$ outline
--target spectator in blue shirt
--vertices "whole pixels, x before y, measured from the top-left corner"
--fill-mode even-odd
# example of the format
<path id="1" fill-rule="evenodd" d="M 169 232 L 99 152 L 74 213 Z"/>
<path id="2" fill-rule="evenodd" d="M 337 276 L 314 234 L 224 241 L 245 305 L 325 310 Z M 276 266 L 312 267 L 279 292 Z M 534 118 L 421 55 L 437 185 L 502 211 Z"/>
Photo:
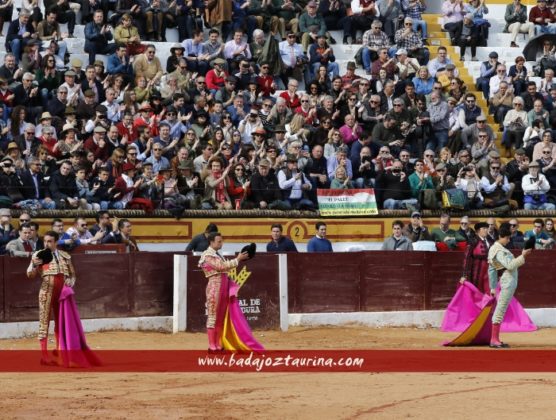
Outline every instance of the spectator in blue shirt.
<path id="1" fill-rule="evenodd" d="M 333 252 L 332 245 L 330 241 L 326 237 L 327 225 L 323 222 L 317 222 L 315 226 L 317 232 L 316 233 L 315 237 L 310 239 L 307 245 L 307 252 Z"/>

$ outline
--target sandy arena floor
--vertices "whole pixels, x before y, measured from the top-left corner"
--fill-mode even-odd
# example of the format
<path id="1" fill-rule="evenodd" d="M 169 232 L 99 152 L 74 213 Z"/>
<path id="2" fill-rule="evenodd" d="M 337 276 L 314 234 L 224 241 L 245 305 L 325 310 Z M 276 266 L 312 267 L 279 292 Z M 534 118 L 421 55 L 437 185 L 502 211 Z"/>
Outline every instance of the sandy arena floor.
<path id="1" fill-rule="evenodd" d="M 179 418 L 328 419 L 399 419 L 406 418 L 429 419 L 462 419 L 496 417 L 516 419 L 556 419 L 556 375 L 512 373 L 497 374 L 457 373 L 443 374 L 299 373 L 238 373 L 222 374 L 218 373 L 126 374 L 102 373 L 86 374 L 80 373 L 54 374 L 0 374 L 0 418 L 60 418 L 175 419 Z M 439 343 L 453 335 L 441 333 L 436 330 L 402 329 L 372 329 L 360 327 L 342 328 L 295 328 L 285 333 L 274 331 L 256 333 L 257 338 L 269 349 L 321 349 L 356 348 L 439 349 Z M 205 334 L 170 334 L 135 332 L 105 332 L 87 334 L 92 349 L 206 349 Z M 514 349 L 543 349 L 556 348 L 556 330 L 545 329 L 534 333 L 503 335 Z M 36 349 L 36 339 L 0 340 L 0 349 Z"/>

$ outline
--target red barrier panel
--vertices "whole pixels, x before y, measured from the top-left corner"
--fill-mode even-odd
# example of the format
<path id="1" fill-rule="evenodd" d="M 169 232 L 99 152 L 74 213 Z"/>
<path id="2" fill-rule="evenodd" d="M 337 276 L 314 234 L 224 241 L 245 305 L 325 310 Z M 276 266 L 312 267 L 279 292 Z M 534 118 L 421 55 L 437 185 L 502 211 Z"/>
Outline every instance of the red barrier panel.
<path id="1" fill-rule="evenodd" d="M 129 254 L 130 260 L 130 281 L 132 285 L 131 289 L 132 295 L 131 299 L 133 316 L 158 316 L 162 314 L 171 315 L 173 302 L 173 253 L 133 253 Z"/>
<path id="2" fill-rule="evenodd" d="M 279 327 L 279 292 L 278 269 L 278 255 L 266 254 L 258 254 L 255 258 L 240 265 L 238 272 L 249 276 L 245 283 L 241 288 L 238 295 L 239 303 L 246 318 L 252 328 L 259 329 L 274 329 Z M 187 298 L 187 331 L 204 331 L 206 323 L 206 308 L 205 304 L 207 280 L 202 271 L 198 266 L 199 257 L 188 257 Z"/>

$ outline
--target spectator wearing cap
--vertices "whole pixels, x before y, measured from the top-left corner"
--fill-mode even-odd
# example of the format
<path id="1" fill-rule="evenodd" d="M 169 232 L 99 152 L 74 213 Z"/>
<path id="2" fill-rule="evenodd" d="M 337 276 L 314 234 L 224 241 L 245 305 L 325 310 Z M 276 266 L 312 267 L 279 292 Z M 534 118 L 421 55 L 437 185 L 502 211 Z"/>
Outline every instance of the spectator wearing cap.
<path id="1" fill-rule="evenodd" d="M 498 207 L 505 205 L 509 205 L 513 209 L 517 208 L 517 203 L 511 199 L 514 187 L 508 182 L 507 177 L 501 173 L 501 163 L 498 161 L 491 161 L 487 172 L 481 177 L 481 187 L 484 197 L 484 205 L 489 208 Z"/>
<path id="2" fill-rule="evenodd" d="M 204 184 L 199 173 L 195 172 L 192 160 L 188 158 L 188 160 L 180 162 L 177 169 L 177 173 L 178 187 L 180 194 L 184 195 L 189 202 L 190 208 L 197 209 L 201 207 L 201 201 L 204 191 Z"/>
<path id="3" fill-rule="evenodd" d="M 554 34 L 556 33 L 556 25 L 554 25 L 556 18 L 547 6 L 546 4 L 546 0 L 537 0 L 537 5 L 532 7 L 529 13 L 529 21 L 535 25 L 535 35 L 547 33 Z"/>
<path id="4" fill-rule="evenodd" d="M 409 239 L 412 243 L 420 241 L 430 241 L 431 237 L 430 233 L 428 229 L 424 224 L 422 219 L 421 212 L 415 211 L 411 213 L 411 218 L 409 223 L 403 227 L 402 231 L 403 235 Z"/>
<path id="5" fill-rule="evenodd" d="M 518 33 L 529 33 L 529 40 L 535 36 L 535 27 L 533 22 L 527 22 L 527 7 L 520 2 L 520 0 L 514 0 L 506 6 L 505 16 L 506 26 L 504 32 L 511 32 L 511 47 L 519 47 L 516 43 Z"/>
<path id="6" fill-rule="evenodd" d="M 308 197 L 307 192 L 311 190 L 312 186 L 311 183 L 303 172 L 299 171 L 297 165 L 297 157 L 291 154 L 286 157 L 286 167 L 278 172 L 278 183 L 281 190 L 283 199 L 289 203 L 292 208 L 297 209 L 314 209 L 315 205 Z"/>
<path id="7" fill-rule="evenodd" d="M 485 99 L 490 98 L 490 79 L 496 75 L 498 67 L 504 65 L 498 61 L 498 53 L 495 51 L 491 51 L 488 56 L 488 60 L 481 63 L 480 72 L 480 76 L 477 80 L 476 84 L 484 94 Z"/>
<path id="8" fill-rule="evenodd" d="M 524 206 L 525 210 L 555 210 L 556 206 L 552 203 L 548 202 L 547 195 L 550 189 L 550 185 L 544 174 L 540 173 L 540 166 L 538 162 L 534 161 L 528 164 L 528 174 L 523 176 L 521 184 L 524 195 Z"/>
<path id="9" fill-rule="evenodd" d="M 73 109 L 78 119 L 86 121 L 94 119 L 96 115 L 96 110 L 95 93 L 91 90 L 85 90 L 83 99 L 79 101 L 78 105 Z"/>
<path id="10" fill-rule="evenodd" d="M 93 15 L 93 20 L 85 25 L 85 42 L 84 51 L 89 54 L 89 64 L 92 65 L 95 61 L 96 54 L 102 54 L 109 55 L 114 53 L 117 47 L 114 43 L 111 44 L 107 43 L 113 39 L 112 28 L 108 25 L 104 23 L 104 14 L 102 10 L 96 10 Z"/>
<path id="11" fill-rule="evenodd" d="M 412 241 L 404 235 L 403 232 L 404 226 L 403 222 L 399 220 L 395 220 L 392 224 L 392 235 L 384 240 L 382 245 L 381 250 L 390 251 L 413 251 Z"/>
<path id="12" fill-rule="evenodd" d="M 312 74 L 316 75 L 320 66 L 326 67 L 327 73 L 331 75 L 331 79 L 339 75 L 339 67 L 335 60 L 333 49 L 327 44 L 325 35 L 321 35 L 319 34 L 317 38 L 317 42 L 312 44 L 309 48 L 309 55 L 312 68 Z"/>
<path id="13" fill-rule="evenodd" d="M 78 102 L 81 91 L 81 85 L 76 83 L 76 73 L 71 70 L 64 72 L 64 83 L 59 88 L 65 87 L 67 91 L 67 101 L 66 105 L 76 106 Z"/>
<path id="14" fill-rule="evenodd" d="M 253 194 L 253 200 L 257 208 L 266 209 L 291 210 L 291 205 L 287 200 L 283 199 L 277 176 L 271 168 L 271 164 L 268 159 L 264 158 L 259 161 L 257 169 L 259 169 L 251 176 L 251 187 Z"/>
<path id="15" fill-rule="evenodd" d="M 508 82 L 501 82 L 497 93 L 493 95 L 489 101 L 495 121 L 499 124 L 503 122 L 506 114 L 512 107 L 513 102 L 514 98 L 514 94 L 509 87 L 510 86 Z"/>
<path id="16" fill-rule="evenodd" d="M 133 63 L 133 67 L 136 77 L 142 76 L 146 78 L 151 86 L 159 83 L 163 73 L 163 69 L 159 59 L 156 55 L 156 47 L 152 44 L 148 44 L 144 53 L 136 56 Z"/>
<path id="17" fill-rule="evenodd" d="M 362 60 L 363 66 L 369 76 L 371 73 L 371 63 L 377 59 L 379 55 L 379 51 L 384 48 L 388 50 L 391 46 L 390 38 L 388 36 L 382 29 L 382 23 L 378 19 L 373 21 L 370 29 L 364 32 L 362 40 L 363 45 L 362 54 Z"/>
<path id="18" fill-rule="evenodd" d="M 205 77 L 206 83 L 206 88 L 210 89 L 214 95 L 219 89 L 224 88 L 228 74 L 225 69 L 226 61 L 220 57 L 216 57 L 212 62 L 212 69 L 207 72 Z"/>
<path id="19" fill-rule="evenodd" d="M 471 154 L 473 158 L 473 162 L 481 168 L 488 163 L 489 152 L 493 151 L 498 152 L 497 148 L 494 142 L 489 139 L 488 134 L 485 130 L 479 129 L 477 133 L 477 141 L 473 142 L 471 149 Z"/>
<path id="20" fill-rule="evenodd" d="M 31 14 L 29 10 L 22 8 L 19 12 L 19 17 L 10 23 L 6 37 L 5 44 L 6 50 L 12 52 L 15 58 L 16 64 L 18 64 L 25 46 L 37 38 L 37 35 L 34 27 L 30 21 Z"/>
<path id="21" fill-rule="evenodd" d="M 487 142 L 485 143 L 487 147 L 490 146 L 490 151 L 496 147 L 491 145 L 496 141 L 496 136 L 492 128 L 487 123 L 487 118 L 483 115 L 479 115 L 474 123 L 462 130 L 461 137 L 462 144 L 469 149 L 476 143 L 479 138 L 479 132 L 486 132 L 487 136 Z M 488 149 L 486 152 L 488 153 Z"/>
<path id="22" fill-rule="evenodd" d="M 303 80 L 303 74 L 304 66 L 308 59 L 304 53 L 301 45 L 296 42 L 296 34 L 291 31 L 287 33 L 287 39 L 279 43 L 279 51 L 283 66 L 283 70 L 281 74 L 282 80 L 289 90 L 289 84 L 288 79 L 293 80 Z"/>
<path id="23" fill-rule="evenodd" d="M 141 185 L 144 180 L 141 178 L 134 180 L 136 173 L 136 169 L 134 165 L 129 163 L 124 163 L 122 170 L 122 175 L 116 179 L 113 192 L 114 201 L 110 202 L 109 208 L 120 209 L 125 209 L 132 200 L 135 192 Z"/>
<path id="24" fill-rule="evenodd" d="M 93 135 L 86 140 L 84 144 L 84 149 L 90 151 L 94 154 L 95 158 L 100 160 L 105 161 L 109 158 L 110 154 L 109 148 L 107 144 L 106 137 L 106 130 L 103 126 L 99 125 L 93 129 Z"/>

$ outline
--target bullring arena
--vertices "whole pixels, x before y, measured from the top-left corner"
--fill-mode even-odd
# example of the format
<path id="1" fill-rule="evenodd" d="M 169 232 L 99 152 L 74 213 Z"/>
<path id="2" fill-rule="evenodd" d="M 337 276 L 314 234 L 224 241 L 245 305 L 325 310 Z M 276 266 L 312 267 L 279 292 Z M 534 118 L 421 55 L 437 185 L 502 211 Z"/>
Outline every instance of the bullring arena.
<path id="1" fill-rule="evenodd" d="M 443 315 L 458 287 L 464 256 L 462 249 L 447 252 L 379 250 L 384 240 L 390 237 L 394 220 L 410 221 L 414 208 L 385 207 L 382 198 L 372 215 L 327 217 L 314 208 L 289 210 L 243 207 L 240 199 L 231 200 L 222 210 L 201 208 L 199 193 L 193 209 L 127 207 L 118 200 L 109 203 L 111 216 L 131 222 L 140 253 L 123 244 L 79 246 L 71 252 L 77 275 L 75 298 L 90 349 L 98 355 L 103 365 L 86 369 L 40 365 L 38 281 L 25 276 L 31 259 L 0 255 L 0 418 L 177 419 L 187 418 L 260 419 L 467 419 L 472 418 L 555 419 L 556 357 L 556 250 L 535 250 L 520 271 L 516 296 L 539 329 L 525 333 L 501 333 L 511 349 L 491 349 L 487 346 L 445 347 L 441 344 L 459 335 L 440 331 Z M 443 1 L 428 0 L 421 19 L 408 20 L 382 17 L 380 27 L 417 25 L 420 36 L 428 24 L 428 41 L 417 50 L 420 66 L 425 46 L 433 61 L 443 46 L 452 64 L 440 87 L 449 101 L 462 106 L 470 93 L 490 130 L 492 144 L 484 154 L 483 170 L 489 168 L 491 155 L 504 165 L 515 159 L 521 144 L 513 124 L 506 124 L 484 94 L 483 64 L 495 56 L 509 68 L 521 54 L 529 82 L 534 82 L 551 106 L 556 107 L 556 95 L 534 68 L 542 61 L 543 41 L 556 42 L 556 29 L 542 36 L 526 50 L 531 30 L 518 26 L 517 37 L 505 30 L 507 0 L 487 0 L 490 12 L 478 21 L 488 20 L 488 45 L 467 45 L 467 55 L 461 53 L 463 39 L 452 41 L 442 26 Z M 269 370 L 250 367 L 230 369 L 209 366 L 207 360 L 229 360 L 235 353 L 207 353 L 205 290 L 207 282 L 199 266 L 199 253 L 185 252 L 185 246 L 214 222 L 224 237 L 223 257 L 232 259 L 246 244 L 255 243 L 259 253 L 229 275 L 242 283 L 238 303 L 256 338 L 267 352 L 240 354 L 238 359 L 273 357 L 356 359 L 361 365 L 335 369 L 317 366 Z M 497 225 L 516 219 L 522 231 L 532 230 L 539 218 L 555 217 L 554 208 L 524 208 L 522 191 L 518 209 L 505 196 L 502 205 L 471 210 L 426 208 L 422 212 L 424 225 L 432 231 L 444 210 L 452 215 L 450 227 L 457 230 L 466 215 L 470 225 L 492 218 Z M 49 105 L 63 81 L 92 64 L 95 70 L 110 66 L 111 54 L 85 52 L 86 37 L 83 0 L 67 4 L 59 32 L 70 31 L 72 11 L 77 11 L 77 23 L 65 41 L 69 60 L 61 65 L 59 82 L 40 93 Z M 328 15 L 329 34 L 339 75 L 353 72 L 341 86 L 350 97 L 358 88 L 353 81 L 360 76 L 377 88 L 377 79 L 358 52 L 370 21 L 348 36 L 339 20 Z M 92 227 L 98 209 L 85 199 L 82 208 L 56 209 L 35 202 L 28 208 L 3 197 L 0 208 L 10 207 L 14 220 L 25 213 L 36 222 L 41 236 L 51 229 L 53 219 L 60 218 L 67 228 L 79 217 Z M 152 30 L 133 50 L 137 57 L 151 42 L 164 66 L 190 32 L 174 27 Z M 294 19 L 281 29 L 268 5 L 250 17 L 265 27 L 277 24 L 283 40 L 295 36 L 299 45 L 312 43 L 309 31 L 296 33 L 289 24 L 299 25 L 298 18 L 310 1 L 284 1 L 280 9 L 299 6 Z M 293 59 L 295 68 L 272 89 L 272 103 L 295 80 L 299 92 L 311 94 L 307 62 Z M 2 152 L 26 147 L 25 138 L 7 140 L 4 131 L 28 127 L 6 109 L 9 101 L 2 88 Z M 3 29 L 0 35 L 0 62 L 6 60 L 10 21 L 18 20 L 18 9 L 30 1 L 0 1 Z M 285 254 L 265 252 L 273 223 L 280 223 L 301 252 Z M 437 129 L 439 158 L 430 162 L 433 172 L 446 163 L 440 159 L 441 138 L 450 134 L 450 161 L 460 157 L 461 137 L 450 132 L 460 122 L 450 119 L 450 129 Z M 334 253 L 307 253 L 307 244 L 315 235 L 315 223 L 325 221 Z M 142 79 L 145 85 L 157 84 L 168 101 L 182 72 Z M 173 170 L 191 170 L 193 156 L 202 157 L 206 144 L 187 144 L 188 161 L 172 160 Z M 73 111 L 64 105 L 52 123 L 63 144 L 62 134 L 77 131 L 66 124 Z M 132 145 L 121 143 L 119 149 L 131 172 L 142 166 Z M 199 56 L 187 62 L 188 81 L 203 84 Z M 131 103 L 133 118 L 151 112 L 154 100 Z M 413 45 L 403 40 L 385 51 L 393 60 Z M 38 128 L 56 110 L 47 104 L 48 117 L 27 106 Z M 92 94 L 82 94 L 101 102 L 99 92 L 116 81 L 91 84 Z M 423 139 L 411 157 L 412 163 L 426 156 Z M 282 158 L 287 168 L 296 149 L 286 145 Z M 184 109 L 204 114 L 193 106 L 201 92 L 196 90 Z M 351 11 L 373 1 L 342 1 Z M 73 142 L 59 159 L 75 159 Z M 305 139 L 296 152 L 302 160 L 309 151 Z M 99 126 L 93 109 L 87 136 Z M 286 133 L 293 145 L 299 137 L 289 124 Z M 158 135 L 157 115 L 148 127 L 153 137 Z M 262 132 L 271 136 L 280 129 L 266 123 Z M 522 6 L 528 13 L 538 2 L 524 0 Z M 376 95 L 386 101 L 388 110 L 398 105 L 385 95 Z M 554 107 L 545 120 L 555 129 Z M 222 155 L 230 139 L 215 144 Z M 342 118 L 330 113 L 339 127 L 347 113 L 342 109 Z M 127 2 L 102 1 L 102 8 Z M 466 166 L 458 159 L 454 177 Z M 49 350 L 56 345 L 50 325 Z M 308 115 L 301 103 L 293 113 Z M 337 151 L 326 131 L 325 144 Z M 362 175 L 357 179 L 368 189 L 368 180 Z M 314 122 L 310 129 L 322 129 L 323 122 Z M 550 179 L 551 193 L 555 189 L 556 175 Z M 45 4 L 39 0 L 37 8 L 45 14 Z M 216 0 L 224 8 L 233 0 Z M 116 165 L 108 154 L 101 161 Z M 200 24 L 206 40 L 210 29 Z M 26 33 L 16 25 L 16 38 Z M 531 143 L 526 154 L 538 153 Z M 31 9 L 31 19 L 37 20 L 37 10 Z M 245 166 L 257 166 L 243 157 Z M 240 119 L 233 109 L 236 127 Z M 247 30 L 255 23 L 244 21 Z M 26 67 L 34 60 L 26 56 Z M 460 86 L 452 89 L 450 79 Z"/>
<path id="2" fill-rule="evenodd" d="M 149 372 L 150 366 L 136 367 L 130 372 L 95 372 L 95 368 L 79 373 L 71 370 L 48 372 L 49 367 L 29 372 L 6 372 L 7 366 L 1 366 L 3 418 L 33 418 L 40 403 L 41 416 L 59 417 L 61 408 L 73 418 L 125 418 L 135 415 L 145 418 L 202 418 L 216 416 L 230 418 L 279 416 L 285 418 L 447 418 L 468 418 L 470 406 L 479 418 L 489 416 L 493 408 L 485 400 L 494 401 L 506 418 L 552 418 L 553 372 L 551 363 L 533 373 L 522 372 L 520 359 L 502 369 L 492 359 L 493 353 L 554 350 L 556 338 L 551 328 L 553 316 L 545 299 L 551 299 L 553 288 L 533 262 L 524 267 L 518 297 L 541 328 L 536 332 L 503 334 L 512 349 L 492 350 L 479 347 L 443 348 L 441 343 L 458 335 L 437 330 L 445 307 L 453 293 L 461 267 L 462 252 L 448 253 L 433 262 L 431 253 L 417 252 L 390 268 L 378 262 L 397 256 L 385 251 L 359 251 L 355 257 L 340 251 L 333 262 L 324 254 L 312 256 L 314 266 L 301 268 L 304 254 L 288 255 L 288 327 L 278 314 L 280 274 L 272 266 L 280 256 L 261 253 L 246 265 L 251 274 L 239 296 L 251 304 L 253 298 L 261 300 L 246 313 L 258 340 L 270 351 L 350 351 L 357 355 L 357 350 L 405 350 L 411 358 L 419 359 L 418 351 L 458 352 L 483 351 L 485 361 L 468 371 L 452 365 L 443 373 L 430 357 L 423 358 L 425 366 L 400 367 L 379 364 L 376 372 L 294 372 L 244 372 L 182 371 L 177 364 L 163 373 Z M 196 259 L 195 256 L 161 252 L 154 254 L 104 254 L 75 254 L 74 258 L 79 282 L 75 285 L 78 305 L 87 332 L 88 345 L 101 356 L 108 350 L 148 350 L 152 351 L 195 350 L 202 356 L 206 350 L 206 335 L 203 331 L 203 282 L 194 264 L 188 263 L 186 271 L 187 285 L 176 285 L 174 258 Z M 4 272 L 17 273 L 17 278 L 4 278 L 4 318 L 18 321 L 3 324 L 3 333 L 29 337 L 0 339 L 0 350 L 37 350 L 35 313 L 26 308 L 36 306 L 36 284 L 21 276 L 25 261 L 3 261 Z M 184 226 L 200 232 L 209 220 L 232 230 L 226 233 L 229 255 L 251 240 L 264 242 L 271 219 L 259 219 L 244 233 L 242 219 L 201 219 L 174 221 L 173 230 L 189 238 L 175 227 Z M 168 220 L 152 219 L 148 222 L 138 219 L 137 236 L 164 235 Z M 343 225 L 331 219 L 329 235 L 363 235 L 361 228 Z M 176 312 L 171 290 L 186 287 L 188 312 Z M 406 269 L 405 263 L 422 272 L 415 278 L 399 283 Z M 284 224 L 311 228 L 313 220 L 301 218 L 295 221 L 281 220 Z M 541 272 L 549 271 L 554 261 L 540 252 L 535 256 L 546 263 Z M 146 267 L 153 267 L 151 257 L 161 262 L 146 278 L 140 272 Z M 358 269 L 366 257 L 365 267 L 373 267 L 371 279 Z M 378 233 L 389 219 L 373 219 Z M 124 258 L 131 269 L 112 270 Z M 427 225 L 436 223 L 436 217 L 427 217 Z M 320 287 L 312 282 L 313 275 L 321 280 Z M 365 354 L 365 363 L 372 363 L 372 355 Z M 155 331 L 121 331 L 140 328 Z M 167 238 L 170 244 L 178 243 L 177 238 Z M 541 291 L 541 297 L 527 286 Z M 299 275 L 307 270 L 310 276 Z"/>

